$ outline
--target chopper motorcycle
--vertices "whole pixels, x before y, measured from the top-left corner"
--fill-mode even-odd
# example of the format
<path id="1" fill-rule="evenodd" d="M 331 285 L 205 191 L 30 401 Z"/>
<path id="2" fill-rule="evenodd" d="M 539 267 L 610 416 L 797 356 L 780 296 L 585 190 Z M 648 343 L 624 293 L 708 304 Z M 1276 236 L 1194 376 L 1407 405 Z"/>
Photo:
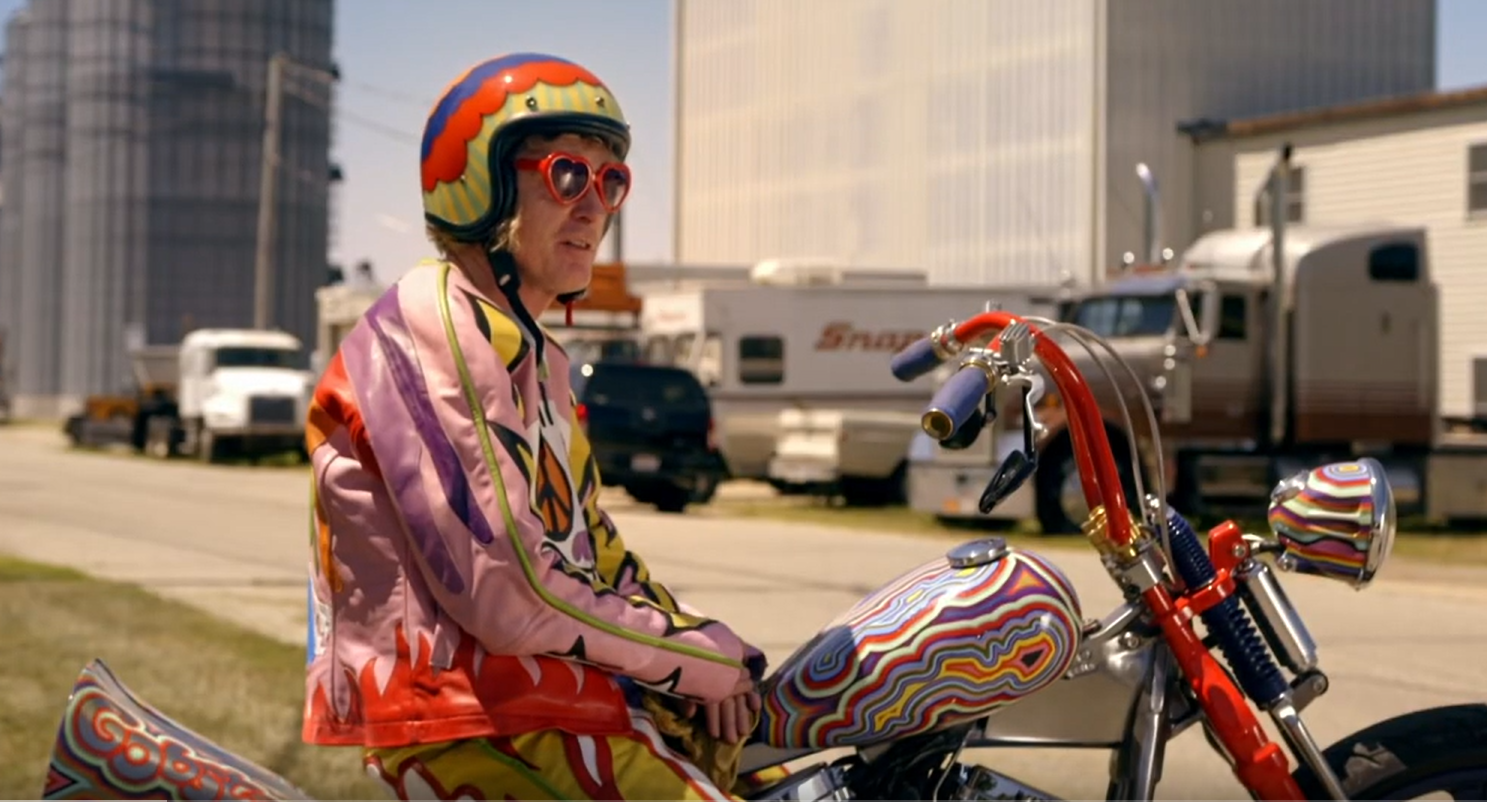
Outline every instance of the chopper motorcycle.
<path id="1" fill-rule="evenodd" d="M 1067 412 L 1081 486 L 1090 511 L 1082 529 L 1125 601 L 1102 619 L 1085 621 L 1075 588 L 1049 559 L 994 537 L 967 542 L 883 585 L 803 644 L 763 683 L 761 721 L 743 755 L 741 771 L 748 774 L 845 747 L 846 756 L 796 769 L 747 798 L 762 800 L 891 799 L 1056 799 L 988 767 L 959 762 L 963 749 L 990 746 L 1105 748 L 1113 752 L 1108 799 L 1152 800 L 1169 740 L 1198 726 L 1254 799 L 1394 799 L 1447 791 L 1457 798 L 1487 798 L 1487 704 L 1436 707 L 1382 721 L 1322 749 L 1300 715 L 1330 685 L 1305 622 L 1283 592 L 1279 571 L 1367 587 L 1391 552 L 1397 522 L 1393 495 L 1381 465 L 1370 458 L 1328 464 L 1285 478 L 1272 492 L 1266 534 L 1251 534 L 1229 521 L 1209 531 L 1206 548 L 1188 521 L 1165 504 L 1158 442 L 1155 494 L 1145 494 L 1138 466 L 1132 465 L 1137 503 L 1129 502 L 1091 389 L 1053 333 L 1068 334 L 1116 384 L 1101 349 L 1136 385 L 1154 439 L 1159 436 L 1151 403 L 1135 374 L 1103 339 L 1076 325 L 988 311 L 939 328 L 893 357 L 890 370 L 905 382 L 959 360 L 922 415 L 923 430 L 943 443 L 969 445 L 995 413 L 997 392 L 1021 395 L 1023 447 L 1010 453 L 980 498 L 986 512 L 1030 478 L 1037 466 L 1035 403 L 1049 375 Z M 188 729 L 130 692 L 100 659 L 91 662 L 75 683 L 53 750 L 42 798 L 308 798 L 294 785 Z M 1274 722 L 1287 748 L 1271 740 L 1259 719 L 1262 712 Z"/>

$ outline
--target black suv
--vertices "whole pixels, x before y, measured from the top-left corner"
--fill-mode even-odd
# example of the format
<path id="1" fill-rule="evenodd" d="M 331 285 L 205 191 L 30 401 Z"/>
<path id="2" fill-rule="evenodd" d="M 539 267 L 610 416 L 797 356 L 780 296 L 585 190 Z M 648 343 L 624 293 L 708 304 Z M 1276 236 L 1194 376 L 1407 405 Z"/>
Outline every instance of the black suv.
<path id="1" fill-rule="evenodd" d="M 680 368 L 616 361 L 574 363 L 570 378 L 578 404 L 578 416 L 588 435 L 604 486 L 622 486 L 635 500 L 667 512 L 680 512 L 689 504 L 708 503 L 728 471 L 716 445 L 711 404 L 704 389 L 692 373 Z"/>

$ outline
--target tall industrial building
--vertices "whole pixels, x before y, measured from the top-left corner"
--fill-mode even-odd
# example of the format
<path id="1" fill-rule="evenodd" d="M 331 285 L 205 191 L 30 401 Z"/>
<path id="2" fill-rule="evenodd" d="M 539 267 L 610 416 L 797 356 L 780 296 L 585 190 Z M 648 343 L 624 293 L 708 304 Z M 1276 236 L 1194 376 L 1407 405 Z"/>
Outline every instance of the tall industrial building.
<path id="1" fill-rule="evenodd" d="M 32 0 L 6 23 L 0 134 L 0 331 L 6 332 L 5 366 L 19 415 L 51 415 L 91 393 L 120 391 L 130 383 L 129 344 L 171 344 L 193 328 L 253 325 L 255 257 L 268 68 L 273 53 L 286 52 L 294 66 L 285 79 L 275 213 L 272 321 L 310 344 L 315 332 L 314 290 L 326 280 L 327 255 L 333 0 Z"/>
<path id="2" fill-rule="evenodd" d="M 845 0 L 717 2 L 677 1 L 677 133 L 675 258 L 684 264 L 745 263 L 773 257 L 829 257 L 860 267 L 927 268 L 932 283 L 1045 283 L 1066 274 L 1085 284 L 1142 246 L 1143 196 L 1135 165 L 1147 162 L 1161 186 L 1163 243 L 1179 251 L 1191 241 L 1192 144 L 1177 124 L 1203 118 L 1235 118 L 1429 90 L 1435 87 L 1436 0 Z"/>

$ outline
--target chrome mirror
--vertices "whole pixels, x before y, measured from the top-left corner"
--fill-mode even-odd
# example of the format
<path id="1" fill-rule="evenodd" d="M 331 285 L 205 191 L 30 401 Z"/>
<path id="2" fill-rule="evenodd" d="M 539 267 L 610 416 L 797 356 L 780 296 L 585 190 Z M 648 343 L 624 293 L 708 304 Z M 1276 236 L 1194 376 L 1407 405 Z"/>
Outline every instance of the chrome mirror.
<path id="1" fill-rule="evenodd" d="M 1276 563 L 1281 569 L 1339 580 L 1359 589 L 1367 586 L 1390 554 L 1398 525 L 1393 494 L 1381 464 L 1370 457 L 1354 461 L 1333 463 L 1292 475 L 1278 483 L 1272 493 L 1267 519 L 1282 551 Z"/>

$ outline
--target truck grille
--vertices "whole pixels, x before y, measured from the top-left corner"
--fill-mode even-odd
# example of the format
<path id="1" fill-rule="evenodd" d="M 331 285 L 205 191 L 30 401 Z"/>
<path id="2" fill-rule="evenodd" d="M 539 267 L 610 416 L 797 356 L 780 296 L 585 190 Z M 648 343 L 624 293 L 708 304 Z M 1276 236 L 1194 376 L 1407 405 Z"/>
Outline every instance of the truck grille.
<path id="1" fill-rule="evenodd" d="M 255 396 L 250 398 L 249 405 L 249 414 L 251 422 L 255 424 L 296 424 L 296 399 L 292 397 L 278 396 Z"/>

